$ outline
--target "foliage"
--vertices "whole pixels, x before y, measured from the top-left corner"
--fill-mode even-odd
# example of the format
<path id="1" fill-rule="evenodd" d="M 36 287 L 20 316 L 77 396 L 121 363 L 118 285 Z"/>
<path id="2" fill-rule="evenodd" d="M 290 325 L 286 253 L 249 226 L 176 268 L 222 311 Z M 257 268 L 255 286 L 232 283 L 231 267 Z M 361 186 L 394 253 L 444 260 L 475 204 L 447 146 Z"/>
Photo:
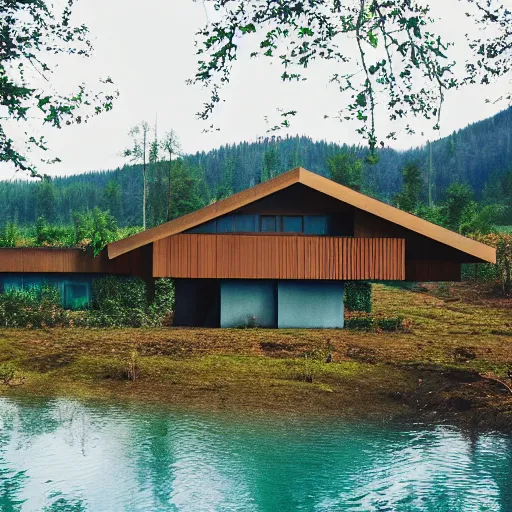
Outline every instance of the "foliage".
<path id="1" fill-rule="evenodd" d="M 149 304 L 146 284 L 141 278 L 121 278 L 113 276 L 108 276 L 93 281 L 93 310 L 87 311 L 83 319 L 83 325 L 90 327 L 133 327 L 160 326 L 172 310 L 174 303 L 174 288 L 171 280 L 166 279 L 155 281 L 155 297 Z"/>
<path id="2" fill-rule="evenodd" d="M 496 275 L 502 291 L 505 296 L 512 295 L 512 235 L 508 234 L 501 234 L 493 233 L 491 234 L 483 235 L 479 234 L 472 236 L 478 241 L 494 247 L 496 248 L 496 253 L 497 261 L 495 269 Z M 479 263 L 477 267 L 481 267 Z"/>
<path id="3" fill-rule="evenodd" d="M 365 282 L 350 282 L 345 284 L 345 306 L 350 311 L 354 311 L 371 312 L 372 308 L 372 284 Z"/>
<path id="4" fill-rule="evenodd" d="M 362 316 L 355 316 L 345 319 L 345 328 L 352 330 L 379 330 L 387 332 L 394 332 L 403 330 L 405 327 L 404 318 L 400 316 L 394 317 L 376 317 L 369 315 Z"/>
<path id="5" fill-rule="evenodd" d="M 399 317 L 387 317 L 377 318 L 377 328 L 383 331 L 398 331 L 404 329 L 404 321 L 403 317 L 397 316 Z"/>
<path id="6" fill-rule="evenodd" d="M 154 281 L 154 296 L 149 308 L 149 315 L 157 325 L 166 322 L 171 312 L 174 311 L 175 301 L 175 291 L 173 279 L 161 278 Z"/>
<path id="7" fill-rule="evenodd" d="M 199 183 L 191 168 L 184 161 L 180 160 L 175 162 L 173 169 L 171 188 L 171 206 L 172 218 L 176 218 L 183 215 L 199 209 L 205 205 L 205 204 L 199 192 Z"/>
<path id="8" fill-rule="evenodd" d="M 417 162 L 409 162 L 404 167 L 402 171 L 403 181 L 403 186 L 402 191 L 395 196 L 394 201 L 397 207 L 408 212 L 412 212 L 416 210 L 419 204 L 422 191 L 424 187 L 424 181 L 422 175 L 422 170 Z"/>
<path id="9" fill-rule="evenodd" d="M 375 319 L 371 316 L 363 316 L 350 318 L 345 319 L 344 326 L 346 329 L 357 330 L 373 330 L 375 323 Z"/>
<path id="10" fill-rule="evenodd" d="M 64 226 L 58 226 L 49 224 L 44 217 L 39 217 L 36 222 L 35 245 L 40 246 L 50 246 L 55 247 L 68 246 L 72 246 L 74 241 L 73 238 L 72 230 Z"/>
<path id="11" fill-rule="evenodd" d="M 474 197 L 474 193 L 468 185 L 464 183 L 452 183 L 447 189 L 445 193 L 444 206 L 446 210 L 446 218 L 448 227 L 456 231 L 460 231 L 461 226 L 464 219 L 469 212 L 473 202 Z"/>
<path id="12" fill-rule="evenodd" d="M 428 5 L 404 0 L 344 2 L 336 0 L 273 2 L 246 0 L 206 0 L 205 5 L 211 4 L 216 14 L 197 35 L 198 67 L 193 82 L 207 87 L 211 97 L 198 116 L 205 120 L 211 117 L 216 105 L 220 104 L 222 87 L 230 82 L 232 69 L 242 48 L 252 47 L 251 57 L 278 60 L 284 69 L 281 78 L 285 82 L 307 80 L 306 71 L 315 61 L 326 60 L 330 69 L 337 69 L 328 78 L 344 95 L 342 106 L 334 115 L 341 120 L 354 120 L 359 123 L 358 132 L 367 139 L 372 153 L 377 146 L 376 113 L 377 99 L 386 106 L 390 121 L 404 120 L 411 116 L 420 116 L 433 121 L 435 130 L 439 128 L 442 105 L 446 91 L 468 82 L 484 84 L 508 72 L 511 59 L 509 54 L 510 34 L 507 24 L 512 15 L 495 0 L 487 0 L 489 16 L 482 16 L 480 10 L 460 10 L 460 17 L 473 19 L 485 26 L 492 25 L 499 30 L 499 37 L 486 41 L 469 41 L 468 45 L 475 53 L 476 63 L 469 62 L 465 73 L 457 74 L 450 56 L 450 46 L 435 31 L 435 22 Z M 289 126 L 289 118 L 296 114 L 295 110 L 281 112 L 281 122 L 270 129 Z M 390 131 L 386 136 L 394 140 L 397 131 Z M 466 4 L 472 5 L 474 0 L 467 0 Z M 408 124 L 405 131 L 413 132 Z"/>
<path id="13" fill-rule="evenodd" d="M 20 1 L 0 0 L 0 8 L 2 14 L 0 54 L 0 104 L 5 113 L 4 120 L 0 126 L 0 162 L 11 162 L 17 170 L 30 172 L 32 176 L 40 176 L 27 155 L 35 149 L 44 152 L 48 150 L 45 138 L 26 134 L 20 148 L 10 134 L 16 127 L 29 119 L 57 128 L 74 123 L 86 122 L 93 115 L 111 110 L 117 93 L 111 92 L 91 94 L 82 83 L 69 95 L 57 93 L 49 77 L 52 71 L 51 61 L 48 57 L 71 55 L 89 56 L 92 50 L 87 27 L 83 25 L 72 25 L 72 10 L 75 0 L 68 0 L 60 12 L 43 0 L 28 0 Z M 102 84 L 112 84 L 112 80 L 108 77 Z"/>
<path id="14" fill-rule="evenodd" d="M 327 159 L 327 168 L 329 172 L 330 179 L 338 183 L 346 186 L 358 191 L 361 189 L 363 165 L 362 160 L 352 153 L 346 151 L 338 153 Z"/>
<path id="15" fill-rule="evenodd" d="M 223 197 L 228 193 L 240 191 L 261 182 L 265 150 L 274 146 L 278 157 L 277 175 L 298 165 L 324 176 L 328 176 L 327 160 L 337 153 L 348 152 L 363 161 L 361 190 L 388 203 L 401 190 L 402 182 L 401 170 L 408 161 L 418 161 L 425 176 L 428 165 L 428 148 L 423 147 L 402 151 L 385 148 L 379 150 L 377 164 L 369 165 L 366 161 L 368 148 L 356 146 L 349 147 L 322 141 L 313 141 L 306 137 L 274 137 L 252 143 L 244 142 L 179 158 L 197 181 L 196 193 L 202 205 L 210 203 L 212 197 Z M 443 213 L 442 223 L 437 215 L 447 187 L 453 182 L 466 183 L 475 191 L 475 199 L 486 204 L 499 204 L 504 208 L 500 219 L 495 220 L 497 224 L 512 224 L 512 195 L 504 185 L 512 157 L 512 107 L 491 118 L 469 126 L 447 137 L 432 143 L 435 211 L 433 221 L 446 226 Z M 91 210 L 96 206 L 109 210 L 121 226 L 142 226 L 142 167 L 138 165 L 110 171 L 101 171 L 53 179 L 52 184 L 56 193 L 56 224 L 71 224 L 73 212 Z M 35 224 L 38 214 L 38 183 L 23 181 L 11 182 L 0 182 L 0 195 L 2 202 L 0 213 L 0 227 L 9 222 L 15 222 L 22 227 Z M 148 177 L 148 225 L 155 225 L 166 220 L 168 197 L 168 162 L 161 161 L 150 166 Z M 110 206 L 105 197 L 107 185 L 112 181 L 119 185 L 121 199 L 115 198 Z M 418 214 L 423 217 L 424 206 L 419 204 Z M 177 160 L 173 160 L 173 168 L 179 165 Z"/>
<path id="16" fill-rule="evenodd" d="M 83 213 L 76 213 L 73 218 L 74 222 L 75 236 L 75 244 L 79 246 L 89 246 L 93 248 L 94 256 L 97 256 L 106 245 L 118 239 L 118 228 L 116 219 L 107 211 L 102 211 L 96 206 L 92 211 L 88 211 Z"/>
<path id="17" fill-rule="evenodd" d="M 13 222 L 7 222 L 5 226 L 0 231 L 0 247 L 15 247 L 19 236 L 18 226 Z"/>
<path id="18" fill-rule="evenodd" d="M 58 288 L 48 285 L 44 285 L 24 290 L 14 289 L 7 289 L 4 293 L 0 294 L 0 325 L 7 327 L 29 327 L 34 328 L 64 326 L 70 325 L 70 318 L 68 313 L 62 309 L 60 293 Z"/>
<path id="19" fill-rule="evenodd" d="M 172 207 L 171 202 L 172 192 L 172 183 L 173 163 L 172 165 L 173 156 L 181 154 L 181 144 L 178 135 L 174 130 L 171 130 L 165 134 L 164 138 L 161 142 L 161 149 L 169 155 L 169 163 L 168 161 L 169 171 L 167 177 L 168 184 L 167 197 L 167 213 L 166 220 L 172 220 Z"/>
<path id="20" fill-rule="evenodd" d="M 0 380 L 3 384 L 8 385 L 15 379 L 18 373 L 16 366 L 9 362 L 5 362 L 0 364 Z"/>

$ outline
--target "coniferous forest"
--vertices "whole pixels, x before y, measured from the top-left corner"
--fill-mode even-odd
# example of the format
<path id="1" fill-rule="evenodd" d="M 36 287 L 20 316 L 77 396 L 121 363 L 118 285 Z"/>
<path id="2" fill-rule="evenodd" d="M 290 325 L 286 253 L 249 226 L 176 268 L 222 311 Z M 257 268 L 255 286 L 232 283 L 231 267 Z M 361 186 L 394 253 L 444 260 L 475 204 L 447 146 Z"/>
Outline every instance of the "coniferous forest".
<path id="1" fill-rule="evenodd" d="M 498 223 L 512 225 L 512 107 L 493 117 L 466 127 L 428 146 L 402 151 L 385 148 L 377 150 L 378 162 L 372 162 L 366 146 L 342 146 L 324 141 L 314 141 L 307 137 L 273 137 L 251 143 L 245 142 L 191 155 L 185 155 L 173 160 L 171 166 L 163 153 L 154 155 L 147 165 L 147 228 L 156 225 L 261 182 L 299 165 L 321 175 L 333 177 L 328 162 L 341 153 L 349 154 L 360 162 L 359 189 L 363 192 L 401 207 L 397 199 L 404 188 L 404 169 L 409 164 L 416 164 L 417 182 L 414 200 L 419 204 L 428 204 L 428 177 L 431 172 L 431 206 L 445 201 L 447 189 L 460 186 L 477 202 L 484 205 L 495 204 L 501 206 Z M 0 194 L 3 202 L 0 212 L 0 227 L 12 222 L 19 226 L 35 225 L 38 218 L 44 218 L 48 223 L 70 225 L 77 213 L 91 211 L 96 207 L 109 211 L 121 227 L 142 225 L 142 164 L 126 164 L 122 169 L 93 171 L 83 174 L 44 180 L 0 182 Z M 168 214 L 168 190 L 172 214 Z"/>

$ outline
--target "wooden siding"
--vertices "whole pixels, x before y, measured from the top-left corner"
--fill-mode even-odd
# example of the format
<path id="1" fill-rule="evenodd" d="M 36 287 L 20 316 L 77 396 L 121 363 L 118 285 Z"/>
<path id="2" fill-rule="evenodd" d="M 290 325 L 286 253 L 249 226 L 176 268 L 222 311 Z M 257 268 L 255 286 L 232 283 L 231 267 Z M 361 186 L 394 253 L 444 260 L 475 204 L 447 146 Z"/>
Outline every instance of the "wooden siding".
<path id="1" fill-rule="evenodd" d="M 142 277 L 152 277 L 152 245 L 150 244 L 120 257 L 113 261 L 109 260 L 105 249 L 95 258 L 92 252 L 74 248 L 0 248 L 0 273 L 103 273 L 127 275 L 134 275 Z"/>
<path id="2" fill-rule="evenodd" d="M 170 237 L 154 242 L 153 263 L 153 277 L 197 278 L 284 279 L 366 280 L 370 279 L 387 280 L 405 280 L 405 243 L 403 239 L 382 238 L 345 238 L 317 236 L 247 235 L 217 235 L 185 234 Z"/>

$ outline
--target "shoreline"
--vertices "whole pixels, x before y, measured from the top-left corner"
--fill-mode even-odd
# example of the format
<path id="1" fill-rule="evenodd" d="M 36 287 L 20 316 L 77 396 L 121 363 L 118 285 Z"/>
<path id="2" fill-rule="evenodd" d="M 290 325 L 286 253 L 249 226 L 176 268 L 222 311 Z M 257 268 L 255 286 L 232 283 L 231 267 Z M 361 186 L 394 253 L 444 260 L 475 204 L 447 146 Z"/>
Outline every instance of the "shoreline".
<path id="1" fill-rule="evenodd" d="M 374 309 L 377 314 L 400 314 L 413 325 L 408 332 L 387 333 L 343 330 L 186 329 L 175 328 L 159 329 L 0 329 L 0 368 L 13 367 L 16 373 L 12 386 L 0 384 L 0 397 L 22 397 L 99 399 L 114 402 L 152 403 L 187 409 L 273 414 L 316 415 L 351 419 L 455 424 L 465 428 L 512 433 L 512 393 L 498 383 L 478 376 L 488 374 L 504 376 L 512 366 L 512 315 L 509 302 L 490 299 L 486 303 L 481 292 L 477 303 L 471 302 L 472 291 L 456 284 L 447 290 L 436 288 L 420 292 L 374 285 Z"/>

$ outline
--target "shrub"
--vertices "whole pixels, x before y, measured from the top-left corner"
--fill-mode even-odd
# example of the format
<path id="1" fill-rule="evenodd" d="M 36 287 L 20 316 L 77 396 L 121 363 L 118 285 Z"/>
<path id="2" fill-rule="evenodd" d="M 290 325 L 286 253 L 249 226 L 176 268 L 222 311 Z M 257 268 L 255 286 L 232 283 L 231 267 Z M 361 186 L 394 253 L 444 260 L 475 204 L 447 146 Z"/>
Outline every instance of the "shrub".
<path id="1" fill-rule="evenodd" d="M 172 281 L 168 279 L 160 279 L 155 282 L 155 295 L 153 300 L 149 305 L 148 301 L 146 284 L 141 278 L 123 278 L 111 276 L 93 280 L 93 293 L 92 310 L 86 312 L 82 320 L 82 325 L 90 327 L 136 327 L 161 326 L 172 311 L 174 303 L 174 286 Z"/>
<path id="2" fill-rule="evenodd" d="M 349 311 L 358 311 L 370 313 L 372 309 L 372 284 L 365 282 L 351 282 L 346 284 L 345 289 L 345 305 Z"/>
<path id="3" fill-rule="evenodd" d="M 346 319 L 344 324 L 345 328 L 355 330 L 371 330 L 374 328 L 375 324 L 374 318 L 370 316 L 364 317 L 355 317 Z"/>
<path id="4" fill-rule="evenodd" d="M 155 280 L 154 288 L 154 297 L 152 302 L 149 306 L 149 314 L 154 325 L 161 325 L 167 323 L 171 314 L 174 310 L 175 298 L 175 293 L 174 282 L 170 279 L 162 278 Z"/>
<path id="5" fill-rule="evenodd" d="M 499 282 L 501 289 L 504 295 L 512 295 L 512 235 L 506 234 L 498 234 L 494 233 L 485 235 L 475 235 L 471 236 L 478 241 L 496 248 L 497 261 L 496 265 L 485 265 L 478 264 L 474 270 L 478 273 L 479 269 L 484 268 L 489 268 L 488 272 L 492 280 Z M 491 269 L 493 266 L 494 272 Z"/>
<path id="6" fill-rule="evenodd" d="M 384 331 L 398 331 L 403 329 L 404 323 L 404 319 L 401 317 L 387 317 L 383 318 L 377 318 L 377 328 L 378 328 Z"/>
<path id="7" fill-rule="evenodd" d="M 398 331 L 405 328 L 405 323 L 403 317 L 386 317 L 376 318 L 372 316 L 356 316 L 345 320 L 345 328 L 355 330 L 373 330 L 378 329 L 389 332 Z"/>
<path id="8" fill-rule="evenodd" d="M 39 287 L 36 286 L 25 290 L 15 289 L 9 289 L 0 296 L 0 325 L 7 327 L 44 327 L 67 326 L 71 322 L 68 313 L 60 307 L 61 302 L 60 293 L 57 287 L 49 285 L 44 285 Z"/>

